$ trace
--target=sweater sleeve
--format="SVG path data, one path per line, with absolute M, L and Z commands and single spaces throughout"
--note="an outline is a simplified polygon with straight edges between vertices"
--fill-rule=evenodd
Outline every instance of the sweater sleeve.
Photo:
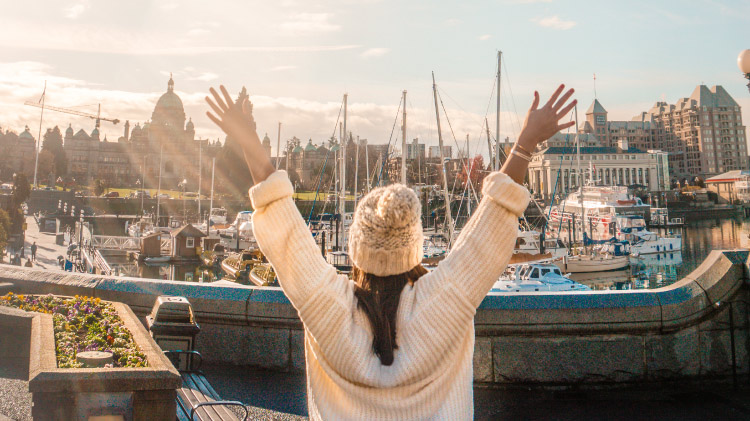
M 305 307 L 312 296 L 320 293 L 332 284 L 341 281 L 336 275 L 335 268 L 325 261 L 310 232 L 292 199 L 293 189 L 285 171 L 275 171 L 264 181 L 252 187 L 249 192 L 253 208 L 253 226 L 254 234 L 261 250 L 272 265 L 282 288 L 289 299 L 298 311 Z M 300 310 L 300 317 L 304 316 Z
M 467 305 L 466 310 L 472 314 L 505 269 L 514 249 L 518 227 L 518 219 L 523 213 L 529 203 L 529 193 L 526 188 L 516 183 L 508 176 L 499 172 L 495 172 L 484 178 L 483 197 L 476 211 L 461 232 L 448 256 L 429 274 L 419 281 L 423 303 L 439 304 L 445 297 L 454 296 Z M 436 301 L 432 299 L 436 296 L 442 296 Z

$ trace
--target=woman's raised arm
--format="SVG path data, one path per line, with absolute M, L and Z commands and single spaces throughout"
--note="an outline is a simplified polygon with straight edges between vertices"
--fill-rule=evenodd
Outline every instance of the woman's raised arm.
M 242 149 L 244 157 L 248 166 L 255 184 L 259 183 L 267 179 L 269 175 L 275 171 L 269 157 L 264 150 L 256 131 L 256 126 L 252 112 L 253 106 L 247 98 L 243 97 L 240 103 L 235 103 L 231 98 L 225 87 L 221 84 L 220 88 L 223 99 L 214 88 L 210 88 L 213 99 L 208 96 L 204 98 L 215 113 L 207 112 L 207 116 L 229 136 L 237 140 Z

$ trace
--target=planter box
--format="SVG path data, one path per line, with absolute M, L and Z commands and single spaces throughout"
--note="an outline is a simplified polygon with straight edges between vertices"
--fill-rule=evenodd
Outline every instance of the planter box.
M 52 315 L 40 314 L 40 322 L 32 327 L 29 369 L 29 390 L 32 394 L 33 405 L 32 413 L 34 420 L 87 420 L 90 416 L 105 415 L 121 415 L 123 420 L 176 420 L 176 391 L 181 385 L 180 375 L 153 340 L 128 306 L 122 303 L 110 302 L 137 344 L 146 356 L 149 366 L 141 368 L 57 368 Z

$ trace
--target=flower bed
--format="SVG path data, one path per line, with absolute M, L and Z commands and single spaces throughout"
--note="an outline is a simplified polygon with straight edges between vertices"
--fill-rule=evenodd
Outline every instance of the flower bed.
M 96 298 L 77 296 L 70 298 L 55 297 L 51 295 L 39 296 L 26 296 L 9 293 L 0 298 L 0 305 L 10 306 L 23 310 L 51 314 L 53 318 L 57 361 L 58 368 L 80 368 L 84 365 L 76 360 L 77 353 L 85 351 L 107 351 L 113 354 L 113 367 L 148 367 L 147 358 L 133 340 L 132 336 L 112 306 Z

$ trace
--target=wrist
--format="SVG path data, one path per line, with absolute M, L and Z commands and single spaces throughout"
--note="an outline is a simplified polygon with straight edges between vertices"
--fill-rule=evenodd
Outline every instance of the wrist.
M 531 154 L 533 154 L 539 141 L 524 131 L 522 131 L 517 140 L 517 145 Z

